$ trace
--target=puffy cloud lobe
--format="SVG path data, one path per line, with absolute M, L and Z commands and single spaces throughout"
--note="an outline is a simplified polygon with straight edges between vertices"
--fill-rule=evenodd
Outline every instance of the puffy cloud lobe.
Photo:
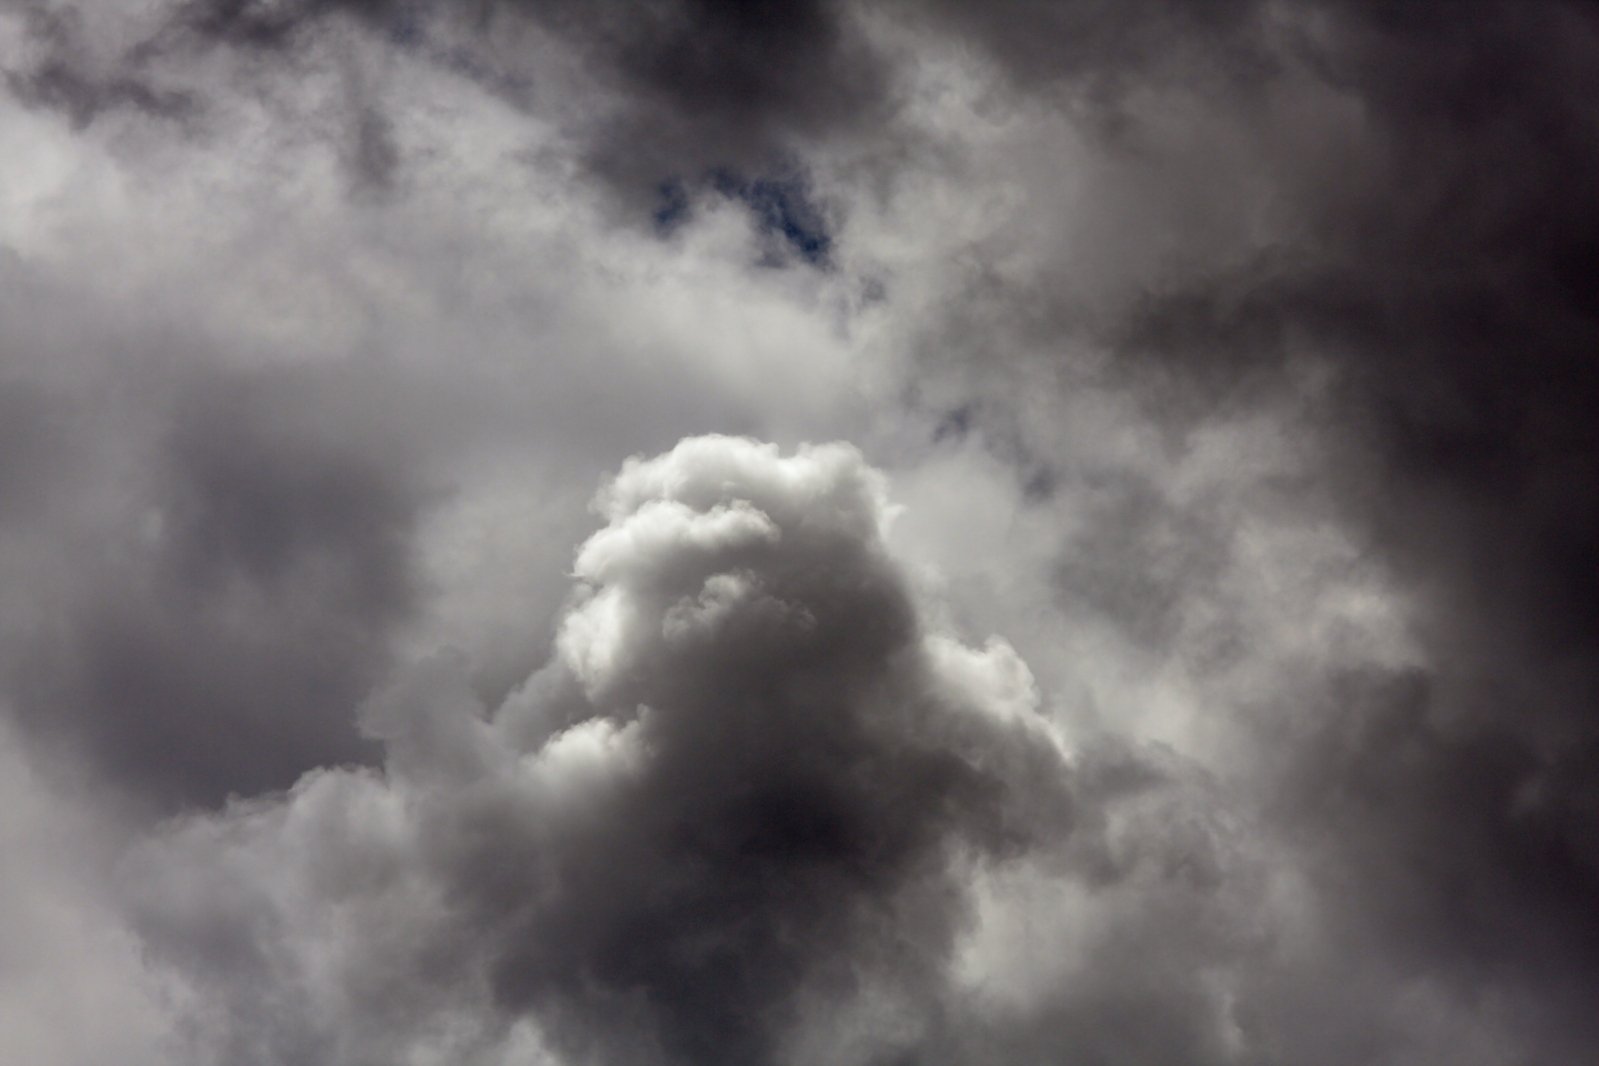
M 730 668 L 761 673 L 824 656 L 838 669 L 850 661 L 879 662 L 910 639 L 913 620 L 898 573 L 881 555 L 882 487 L 858 468 L 859 456 L 840 448 L 807 451 L 805 465 L 779 471 L 779 478 L 768 486 L 759 468 L 772 464 L 771 448 L 741 455 L 713 437 L 678 446 L 678 462 L 628 465 L 601 503 L 611 527 L 592 538 L 578 555 L 575 574 L 585 583 L 587 600 L 576 607 L 563 626 L 561 647 L 593 697 L 648 702 L 647 695 L 629 692 L 623 668 L 654 678 L 656 672 L 639 666 L 660 659 L 728 655 Z M 749 500 L 729 495 L 729 486 L 748 485 Z
M 458 658 L 427 661 L 367 706 L 363 721 L 388 752 L 384 771 L 318 770 L 281 799 L 261 799 L 181 822 L 135 855 L 125 870 L 145 937 L 163 958 L 210 990 L 210 1049 L 230 1061 L 365 1061 L 400 1017 L 414 1043 L 453 1016 L 464 1046 L 497 1046 L 523 1017 L 568 1061 L 760 1063 L 791 1060 L 805 1020 L 871 989 L 932 1009 L 969 913 L 968 873 L 1066 841 L 1071 817 L 1069 756 L 1042 716 L 1027 667 L 1001 642 L 975 649 L 924 628 L 905 578 L 881 537 L 888 516 L 881 479 L 847 446 L 804 447 L 792 456 L 742 438 L 701 437 L 652 460 L 630 462 L 600 499 L 608 524 L 577 553 L 578 588 L 560 631 L 557 660 L 495 714 L 485 713 Z M 555 700 L 549 672 L 568 675 L 582 696 Z M 908 1039 L 869 1024 L 861 1048 Z

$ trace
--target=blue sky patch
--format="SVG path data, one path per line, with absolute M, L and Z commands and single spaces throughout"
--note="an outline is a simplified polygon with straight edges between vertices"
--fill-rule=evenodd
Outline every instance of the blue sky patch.
M 833 239 L 822 210 L 814 201 L 804 180 L 796 177 L 767 177 L 749 178 L 731 169 L 719 168 L 708 175 L 700 185 L 728 199 L 738 201 L 750 211 L 760 233 L 779 242 L 776 252 L 789 252 L 814 266 L 825 267 L 829 262 Z M 659 182 L 653 220 L 658 231 L 665 235 L 672 233 L 691 217 L 693 206 L 691 189 L 682 179 L 672 178 Z M 775 254 L 765 261 L 766 265 L 779 265 L 783 256 Z

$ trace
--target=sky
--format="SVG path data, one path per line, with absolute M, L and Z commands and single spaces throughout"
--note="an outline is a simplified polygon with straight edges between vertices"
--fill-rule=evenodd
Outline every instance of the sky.
M 1599 172 L 1599 8 L 1586 0 L 988 0 L 0 0 L 0 1061 L 57 1066 L 1570 1066 L 1599 1056 Z

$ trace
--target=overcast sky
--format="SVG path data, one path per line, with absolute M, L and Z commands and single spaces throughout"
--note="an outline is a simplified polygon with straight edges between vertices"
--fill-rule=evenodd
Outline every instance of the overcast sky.
M 0 0 L 0 1061 L 47 1066 L 1570 1066 L 1599 1059 L 1599 9 L 1584 0 Z

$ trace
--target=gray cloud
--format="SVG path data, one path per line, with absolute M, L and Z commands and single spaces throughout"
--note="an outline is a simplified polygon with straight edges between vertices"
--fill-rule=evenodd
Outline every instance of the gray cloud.
M 721 0 L 653 0 L 648 4 L 572 3 L 567 0 L 505 0 L 462 8 L 375 0 L 311 0 L 282 4 L 213 0 L 168 4 L 164 17 L 99 63 L 66 48 L 67 30 L 82 18 L 75 7 L 60 13 L 33 12 L 34 35 L 48 46 L 48 60 L 11 76 L 12 90 L 29 101 L 62 108 L 84 123 L 104 108 L 125 105 L 178 117 L 195 109 L 192 94 L 156 89 L 146 70 L 216 47 L 287 61 L 356 26 L 382 41 L 477 81 L 517 106 L 570 115 L 590 170 L 612 188 L 633 215 L 649 215 L 667 182 L 701 182 L 721 173 L 776 175 L 793 170 L 807 147 L 853 131 L 867 133 L 891 112 L 891 69 L 858 31 L 846 6 L 822 0 L 799 3 L 728 3 Z M 386 102 L 363 92 L 350 94 L 352 170 L 359 181 L 394 170 L 386 139 L 374 139 L 387 121 Z M 584 70 L 576 84 L 544 77 L 545 65 Z M 577 111 L 554 98 L 575 91 L 593 98 L 593 106 Z M 115 71 L 102 77 L 91 72 L 97 65 Z
M 181 822 L 134 857 L 129 875 L 150 944 L 221 999 L 228 1061 L 356 1060 L 384 1052 L 341 1042 L 383 1039 L 375 992 L 427 1007 L 464 996 L 482 1034 L 529 1014 L 549 1045 L 578 1060 L 779 1062 L 799 1025 L 876 985 L 917 1002 L 937 995 L 943 967 L 966 920 L 963 868 L 1006 861 L 1063 840 L 1071 811 L 1064 751 L 1039 712 L 1028 671 L 1002 643 L 975 650 L 924 628 L 882 540 L 883 486 L 852 450 L 832 445 L 781 458 L 774 448 L 734 438 L 700 438 L 624 469 L 603 497 L 607 525 L 577 555 L 578 592 L 562 623 L 553 670 L 576 687 L 534 682 L 486 716 L 452 661 L 430 661 L 366 708 L 366 728 L 386 745 L 385 774 L 333 770 L 308 778 L 287 798 Z M 319 940 L 317 928 L 365 929 L 399 913 L 406 938 Z M 357 1003 L 354 1016 L 317 1019 L 318 1003 Z
M 1010 40 L 975 27 L 1022 89 L 1008 99 L 1012 120 L 1049 136 L 1047 120 L 1028 117 L 1043 93 L 1098 117 L 1059 159 L 1084 175 L 1068 184 L 1014 145 L 1027 212 L 1043 232 L 1003 231 L 971 253 L 993 264 L 927 330 L 928 365 L 986 396 L 975 426 L 1050 469 L 1063 512 L 1089 529 L 1060 537 L 1062 588 L 1152 654 L 1193 664 L 1243 727 L 1252 761 L 1238 794 L 1297 855 L 1329 885 L 1317 906 L 1344 942 L 1321 947 L 1317 963 L 1390 991 L 1428 987 L 1435 1002 L 1495 1003 L 1470 1052 L 1487 1061 L 1563 1061 L 1593 1046 L 1591 985 L 1599 962 L 1588 921 L 1599 887 L 1592 852 L 1571 829 L 1592 818 L 1596 696 L 1593 469 L 1599 450 L 1588 411 L 1599 308 L 1576 278 L 1592 272 L 1597 139 L 1587 110 L 1596 27 L 1582 4 L 1466 5 L 1457 10 L 1307 4 L 1284 8 L 1271 34 L 1256 12 L 1199 33 L 1159 6 L 1092 25 L 1131 42 L 1104 80 L 1077 68 L 1063 10 L 1042 10 Z M 1252 680 L 1242 696 L 1229 677 L 1278 639 L 1248 624 L 1234 591 L 1249 579 L 1240 526 L 1311 523 L 1347 530 L 1361 557 L 1408 594 L 1417 661 L 1400 667 L 1318 646 L 1313 667 Z M 1161 428 L 1138 458 L 1160 469 L 1227 426 L 1278 418 L 1310 451 L 1263 482 L 1238 472 L 1243 501 L 1174 492 L 1163 474 L 1141 508 L 1100 508 L 1141 480 L 1061 427 L 1088 407 L 1072 393 L 1126 401 Z M 1281 1061 L 1322 1061 L 1272 1033 L 1281 1018 L 1312 1017 L 1333 1034 L 1326 1061 L 1453 1061 L 1462 1051 L 1412 1013 L 1383 1014 L 1369 1000 L 1330 998 L 1299 972 L 1253 1025 L 1255 1055 L 1277 1044 Z M 1199 1037 L 1175 1031 L 1160 1050 L 1133 1044 L 1119 1053 L 1139 1062 L 1201 1054 Z M 1062 233 L 1047 221 L 1051 208 L 1069 218 L 1074 197 L 1107 217 Z M 1271 62 L 1239 65 L 1239 40 Z M 1285 1002 L 1309 993 L 1323 997 L 1315 1009 Z M 1088 61 L 1124 50 L 1092 46 Z
M 0 842 L 100 923 L 152 953 L 137 979 L 125 943 L 73 956 L 90 981 L 181 987 L 180 1062 L 945 1062 L 1566 1064 L 1592 1054 L 1599 960 L 1596 753 L 1594 358 L 1595 17 L 1576 0 L 1455 4 L 903 3 L 198 2 L 116 11 L 54 3 L 0 9 L 0 63 L 20 107 L 0 116 L 0 301 L 0 656 L 25 828 Z M 623 468 L 566 587 L 562 562 L 597 472 L 712 428 L 780 441 L 855 438 L 911 506 L 888 535 L 882 482 L 847 448 L 784 452 L 714 437 Z M 974 651 L 953 635 L 993 632 L 1013 640 L 1039 682 L 999 643 Z M 119 809 L 131 796 L 181 818 L 157 829 Z M 48 864 L 33 840 L 74 833 L 72 862 Z M 42 798 L 81 789 L 82 820 L 58 820 Z
M 193 94 L 181 88 L 166 86 L 148 77 L 137 54 L 104 59 L 85 40 L 82 13 L 76 8 L 37 4 L 22 5 L 29 37 L 34 45 L 34 56 L 20 68 L 3 70 L 5 82 L 12 95 L 26 105 L 54 109 L 65 113 L 76 127 L 85 127 L 105 111 L 127 109 L 153 117 L 180 122 L 193 116 L 200 108 Z
M 56 419 L 75 427 L 79 457 L 71 476 L 87 481 L 95 467 L 138 456 L 109 517 L 61 534 L 116 543 L 49 581 L 35 580 L 36 605 L 16 607 L 32 625 L 8 647 L 7 667 L 20 721 L 40 735 L 81 747 L 99 770 L 159 805 L 219 803 L 228 795 L 285 787 L 313 766 L 371 758 L 372 750 L 358 735 L 352 709 L 378 676 L 397 626 L 413 612 L 410 536 L 422 498 L 420 488 L 381 442 L 354 434 L 346 402 L 330 377 L 289 373 L 181 377 L 166 395 L 145 387 L 140 400 L 159 409 L 164 428 L 98 440 L 89 436 L 95 420 L 126 420 L 129 410 L 70 401 Z

